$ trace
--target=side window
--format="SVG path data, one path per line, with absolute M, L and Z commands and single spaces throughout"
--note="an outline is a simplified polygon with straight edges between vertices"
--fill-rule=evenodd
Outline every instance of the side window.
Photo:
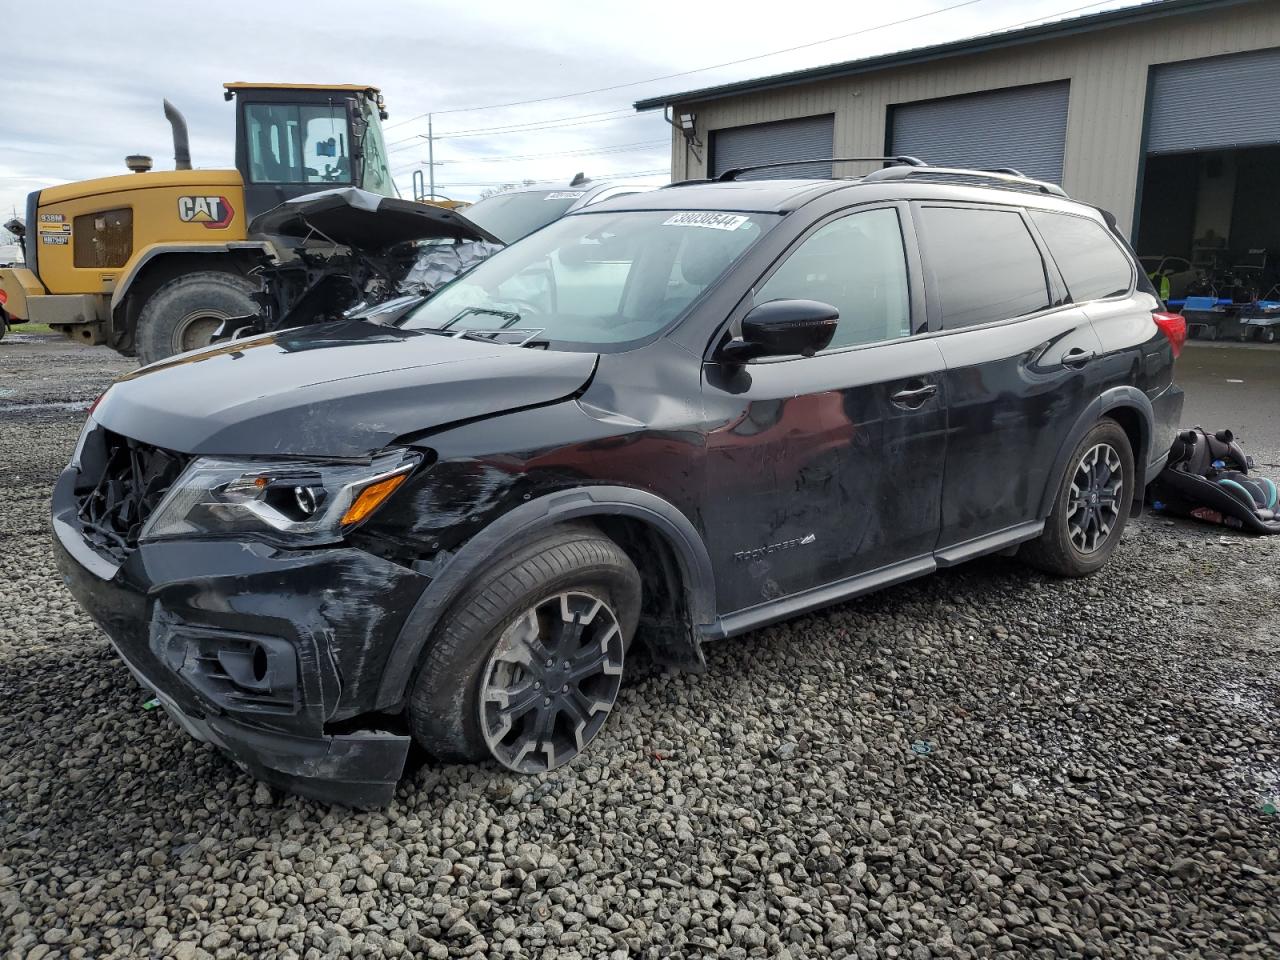
M 1050 302 L 1044 265 L 1040 252 L 1020 215 L 1014 211 L 951 207 L 926 207 L 921 211 L 925 253 L 938 287 L 943 329 L 955 329 L 1023 316 L 1048 307 Z
M 758 291 L 754 299 L 756 304 L 779 299 L 810 299 L 830 304 L 839 310 L 840 320 L 830 348 L 837 348 L 910 336 L 910 299 L 903 236 L 896 209 L 879 209 L 845 216 L 821 227 L 799 245 Z
M 1073 301 L 1078 303 L 1128 292 L 1132 279 L 1132 271 L 1127 257 L 1103 225 L 1083 217 L 1043 211 L 1031 211 L 1031 215 L 1062 275 Z M 1165 260 L 1166 269 L 1176 268 L 1176 261 Z

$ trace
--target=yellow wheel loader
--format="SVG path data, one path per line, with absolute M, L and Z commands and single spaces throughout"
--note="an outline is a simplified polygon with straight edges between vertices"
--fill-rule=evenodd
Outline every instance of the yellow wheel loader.
M 23 322 L 45 323 L 79 343 L 109 345 L 146 363 L 207 344 L 225 320 L 257 313 L 255 266 L 262 263 L 269 245 L 247 228 L 257 215 L 295 197 L 348 185 L 384 196 L 395 197 L 381 124 L 386 115 L 381 92 L 369 86 L 227 83 L 224 98 L 236 102 L 235 170 L 192 170 L 185 120 L 167 100 L 164 109 L 173 131 L 175 170 L 152 172 L 150 157 L 132 155 L 125 160 L 132 173 L 46 188 L 29 194 L 23 235 L 24 265 L 0 268 L 0 327 Z

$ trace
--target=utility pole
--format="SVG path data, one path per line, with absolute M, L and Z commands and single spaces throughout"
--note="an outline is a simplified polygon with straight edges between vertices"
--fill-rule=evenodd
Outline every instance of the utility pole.
M 426 135 L 418 134 L 419 138 L 427 139 L 428 143 L 428 162 L 427 160 L 429 183 L 428 192 L 428 198 L 434 198 L 435 194 L 434 157 L 433 114 L 428 114 L 428 132 Z

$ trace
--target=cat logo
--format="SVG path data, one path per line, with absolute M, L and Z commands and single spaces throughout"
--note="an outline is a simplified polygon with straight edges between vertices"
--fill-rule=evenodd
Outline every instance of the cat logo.
M 179 196 L 178 201 L 178 210 L 180 221 L 198 223 L 209 229 L 218 229 L 227 228 L 234 216 L 234 210 L 225 196 Z

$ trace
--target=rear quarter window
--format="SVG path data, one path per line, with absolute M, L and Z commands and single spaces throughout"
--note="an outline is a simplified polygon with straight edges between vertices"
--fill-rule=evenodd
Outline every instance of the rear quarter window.
M 1101 224 L 1083 217 L 1045 211 L 1029 211 L 1063 277 L 1073 301 L 1078 303 L 1128 293 L 1134 275 L 1129 260 L 1109 231 Z
M 1043 258 L 1021 215 L 1017 211 L 963 207 L 924 207 L 921 212 L 926 256 L 936 287 L 934 295 L 939 298 L 943 329 L 956 329 L 1020 317 L 1047 308 L 1050 302 Z

